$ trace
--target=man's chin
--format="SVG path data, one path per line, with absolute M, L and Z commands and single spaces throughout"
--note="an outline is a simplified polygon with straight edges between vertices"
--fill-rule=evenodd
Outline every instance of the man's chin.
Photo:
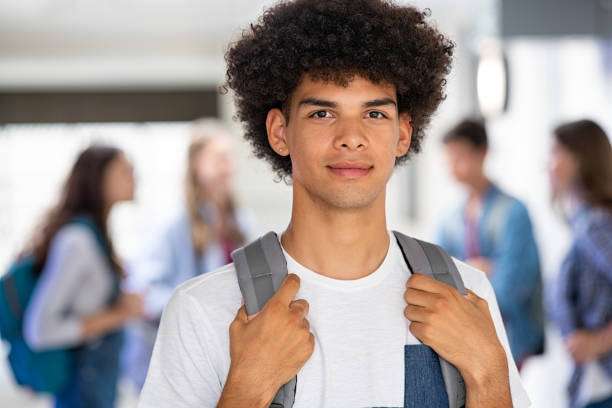
M 338 209 L 339 210 L 358 210 L 365 209 L 371 207 L 376 200 L 377 196 L 372 194 L 361 193 L 357 193 L 353 191 L 345 194 L 338 194 L 328 198 L 327 202 L 330 206 Z

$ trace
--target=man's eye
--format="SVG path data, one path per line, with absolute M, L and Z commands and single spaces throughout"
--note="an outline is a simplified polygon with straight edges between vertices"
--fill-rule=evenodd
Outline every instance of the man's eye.
M 322 110 L 320 111 L 314 112 L 311 116 L 311 117 L 318 118 L 326 118 L 331 116 L 328 111 Z
M 378 119 L 382 119 L 387 117 L 381 112 L 379 111 L 372 111 L 367 113 L 369 118 Z

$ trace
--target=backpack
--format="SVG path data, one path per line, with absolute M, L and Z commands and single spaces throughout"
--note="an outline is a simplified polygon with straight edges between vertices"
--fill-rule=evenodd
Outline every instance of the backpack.
M 23 330 L 24 315 L 30 299 L 35 289 L 39 276 L 36 265 L 36 261 L 33 255 L 28 255 L 17 259 L 0 279 L 0 337 L 10 345 L 8 359 L 17 384 L 27 387 L 36 392 L 57 394 L 64 390 L 69 383 L 73 374 L 73 357 L 70 349 L 52 349 L 41 351 L 33 351 L 24 339 Z M 87 227 L 96 235 L 96 240 L 108 255 L 108 246 L 101 233 L 91 219 L 83 216 L 78 216 L 70 220 L 68 224 L 79 224 Z
M 249 315 L 259 312 L 280 286 L 288 273 L 286 261 L 277 235 L 272 231 L 253 242 L 236 250 L 231 254 L 235 267 L 240 288 Z M 394 231 L 394 235 L 401 249 L 404 259 L 413 273 L 421 273 L 452 286 L 465 295 L 466 291 L 461 277 L 453 261 L 447 253 L 439 246 L 415 239 Z M 440 366 L 448 399 L 448 408 L 459 408 L 465 406 L 465 386 L 464 381 L 457 369 L 450 363 L 440 358 Z M 294 402 L 297 382 L 297 376 L 279 389 L 270 407 L 275 408 L 291 408 Z

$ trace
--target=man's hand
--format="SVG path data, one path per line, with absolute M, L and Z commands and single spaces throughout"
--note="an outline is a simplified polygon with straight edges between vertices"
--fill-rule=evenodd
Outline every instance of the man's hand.
M 610 351 L 606 346 L 604 333 L 599 331 L 578 330 L 568 334 L 564 340 L 565 346 L 572 358 L 578 365 L 598 358 L 606 354 Z
M 411 321 L 410 330 L 420 341 L 434 349 L 440 356 L 454 365 L 460 372 L 466 382 L 467 394 L 466 406 L 506 407 L 511 405 L 508 374 L 508 367 L 505 352 L 498 339 L 487 302 L 468 289 L 465 297 L 450 286 L 421 274 L 413 274 L 408 281 L 404 297 L 407 303 L 404 314 Z
M 258 314 L 248 317 L 244 305 L 239 309 L 236 317 L 230 326 L 230 349 L 231 363 L 227 381 L 220 400 L 218 407 L 259 407 L 268 407 L 280 387 L 294 377 L 310 357 L 314 349 L 314 337 L 310 330 L 310 326 L 305 317 L 308 313 L 309 305 L 305 300 L 292 301 L 300 286 L 300 281 L 298 276 L 290 273 L 276 293 Z

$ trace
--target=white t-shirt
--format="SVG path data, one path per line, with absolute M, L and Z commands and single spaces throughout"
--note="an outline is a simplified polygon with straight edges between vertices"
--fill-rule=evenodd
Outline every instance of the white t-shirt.
M 402 407 L 404 403 L 404 345 L 421 343 L 408 331 L 409 322 L 403 314 L 405 303 L 403 296 L 410 273 L 397 242 L 391 235 L 389 251 L 381 266 L 367 277 L 354 280 L 335 280 L 308 270 L 285 253 L 289 273 L 296 273 L 301 279 L 301 285 L 296 297 L 306 299 L 310 305 L 308 317 L 315 340 L 314 353 L 299 372 L 294 408 L 331 407 Z M 178 287 L 164 311 L 146 382 L 140 397 L 139 408 L 157 407 L 214 408 L 221 395 L 230 366 L 229 339 L 229 326 L 241 304 L 242 299 L 233 265 L 229 264 L 216 271 L 197 277 Z M 483 273 L 455 260 L 466 287 L 487 300 L 499 338 L 507 354 L 512 397 L 515 408 L 527 407 L 531 404 L 522 384 L 510 351 L 497 303 L 491 286 Z

